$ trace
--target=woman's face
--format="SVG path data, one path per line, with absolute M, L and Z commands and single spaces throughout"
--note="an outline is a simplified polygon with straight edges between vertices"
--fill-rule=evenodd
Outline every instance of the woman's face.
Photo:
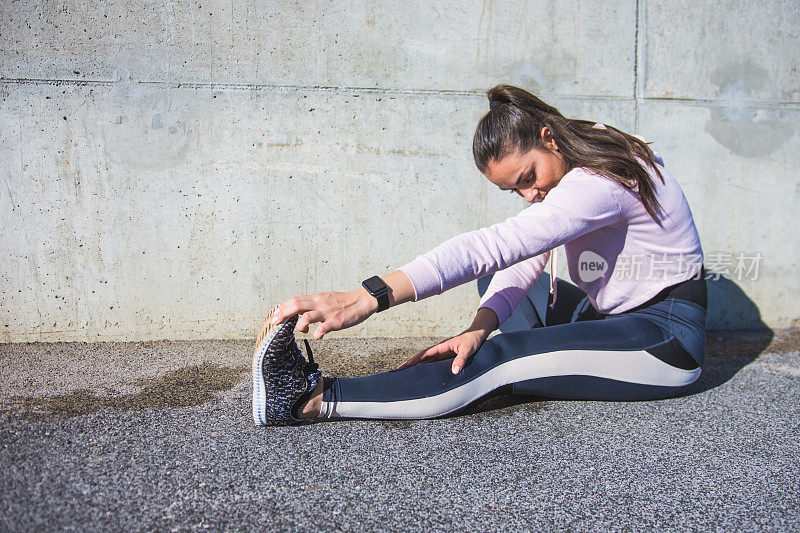
M 531 204 L 536 198 L 543 199 L 551 189 L 555 187 L 567 171 L 567 166 L 548 128 L 544 127 L 542 131 L 543 145 L 539 148 L 532 149 L 526 152 L 515 151 L 498 161 L 491 160 L 484 175 L 502 190 L 508 190 L 517 193 Z

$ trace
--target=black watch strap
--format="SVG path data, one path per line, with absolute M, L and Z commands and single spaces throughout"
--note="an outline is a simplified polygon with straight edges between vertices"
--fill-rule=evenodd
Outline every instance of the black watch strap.
M 389 304 L 388 287 L 379 276 L 375 276 L 363 281 L 362 285 L 371 295 L 377 299 L 378 303 L 378 312 L 385 310 L 389 308 Z

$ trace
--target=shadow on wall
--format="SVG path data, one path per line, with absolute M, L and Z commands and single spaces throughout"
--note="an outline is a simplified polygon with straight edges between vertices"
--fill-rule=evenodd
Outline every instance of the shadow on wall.
M 721 386 L 754 360 L 772 344 L 775 334 L 761 319 L 760 311 L 756 305 L 735 282 L 724 276 L 717 279 L 707 279 L 708 301 L 706 356 L 701 376 L 684 394 L 691 395 Z M 781 346 L 771 347 L 780 350 Z
M 708 297 L 708 307 L 707 329 L 714 330 L 768 329 L 767 325 L 762 321 L 760 311 L 756 305 L 735 282 L 728 278 L 721 276 L 716 279 L 711 278 L 707 279 Z

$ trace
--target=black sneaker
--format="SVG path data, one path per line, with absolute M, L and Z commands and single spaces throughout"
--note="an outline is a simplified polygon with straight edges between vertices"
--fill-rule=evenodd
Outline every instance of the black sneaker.
M 285 425 L 303 422 L 298 416 L 297 411 L 311 395 L 321 378 L 321 373 L 315 363 L 307 339 L 305 343 L 310 362 L 306 361 L 296 343 L 294 336 L 294 330 L 298 317 L 294 316 L 276 325 L 271 325 L 272 313 L 269 314 L 261 326 L 255 348 L 252 365 L 253 387 L 253 418 L 256 425 Z

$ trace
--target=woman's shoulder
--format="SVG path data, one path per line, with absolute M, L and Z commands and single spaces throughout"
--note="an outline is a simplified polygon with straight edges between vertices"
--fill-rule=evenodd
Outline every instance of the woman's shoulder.
M 577 209 L 590 212 L 600 211 L 619 210 L 619 203 L 617 195 L 614 190 L 614 181 L 593 169 L 584 167 L 577 167 L 572 169 L 563 176 L 556 187 L 551 190 L 544 199 L 543 203 L 557 206 L 571 210 Z
M 564 183 L 579 184 L 583 187 L 590 187 L 607 189 L 609 185 L 618 183 L 600 171 L 589 167 L 575 167 L 565 174 L 558 184 Z

